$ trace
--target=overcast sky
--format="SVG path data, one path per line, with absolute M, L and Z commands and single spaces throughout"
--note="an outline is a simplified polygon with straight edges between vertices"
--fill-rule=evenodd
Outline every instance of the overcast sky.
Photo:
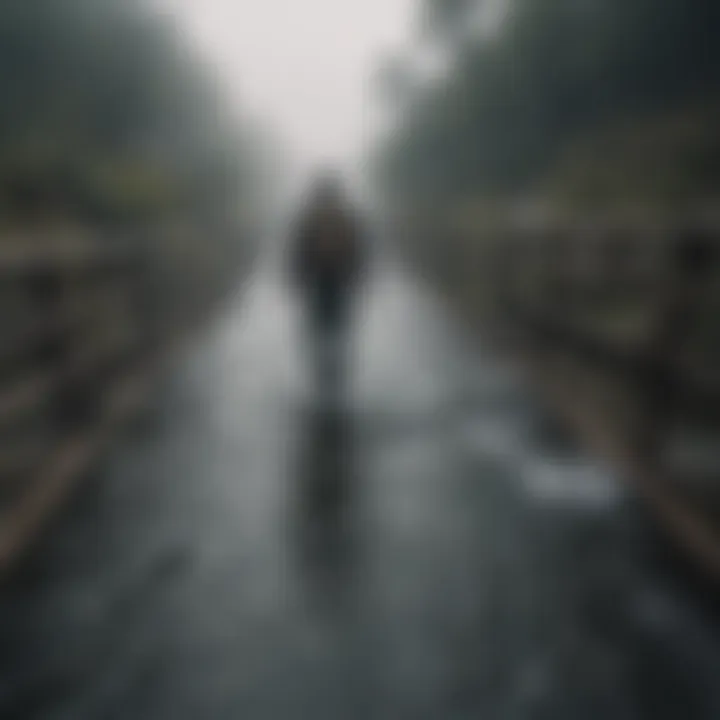
M 305 165 L 330 160 L 351 158 L 356 154 L 373 122 L 369 81 L 384 55 L 408 48 L 415 0 L 156 0 L 172 13 L 217 67 L 230 92 L 246 107 L 278 128 Z

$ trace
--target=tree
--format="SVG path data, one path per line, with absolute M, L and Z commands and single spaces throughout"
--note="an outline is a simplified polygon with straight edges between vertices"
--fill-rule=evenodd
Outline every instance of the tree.
M 700 103 L 713 104 L 720 92 L 720 46 L 714 41 L 720 32 L 720 4 L 711 0 L 507 0 L 506 17 L 496 32 L 466 36 L 454 45 L 456 57 L 450 75 L 441 83 L 428 84 L 392 136 L 385 139 L 377 153 L 376 166 L 388 194 L 420 207 L 433 197 L 436 202 L 458 202 L 468 196 L 511 196 L 536 192 L 571 146 L 613 124 L 670 113 Z M 467 14 L 484 6 L 480 0 L 426 0 L 422 6 L 428 25 L 428 38 L 453 37 L 452 31 Z

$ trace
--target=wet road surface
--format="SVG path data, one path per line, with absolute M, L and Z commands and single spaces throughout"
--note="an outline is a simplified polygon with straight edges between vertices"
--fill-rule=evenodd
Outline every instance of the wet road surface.
M 137 429 L 48 535 L 30 564 L 0 598 L 0 718 L 177 720 L 194 719 L 532 719 L 720 718 L 720 640 L 709 613 L 665 566 L 641 513 L 607 474 L 563 443 L 553 443 L 538 430 L 545 423 L 520 382 L 469 346 L 423 291 L 389 269 L 378 275 L 360 310 L 352 383 L 344 410 L 324 409 L 309 387 L 294 305 L 269 272 L 256 278 L 237 307 L 216 323 L 162 389 L 156 412 Z

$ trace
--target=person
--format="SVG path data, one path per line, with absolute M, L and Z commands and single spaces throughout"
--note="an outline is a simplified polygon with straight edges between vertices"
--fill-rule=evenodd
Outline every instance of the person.
M 323 174 L 315 183 L 308 203 L 300 218 L 292 243 L 290 258 L 292 281 L 301 294 L 311 345 L 315 351 L 315 362 L 319 380 L 329 385 L 337 385 L 342 371 L 342 359 L 346 336 L 350 326 L 354 299 L 366 265 L 366 252 L 359 221 L 345 194 L 340 180 L 333 174 Z

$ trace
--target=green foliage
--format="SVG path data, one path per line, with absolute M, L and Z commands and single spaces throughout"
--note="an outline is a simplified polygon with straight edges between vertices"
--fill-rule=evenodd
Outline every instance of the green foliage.
M 21 220 L 59 213 L 84 221 L 135 222 L 162 218 L 175 214 L 191 215 L 219 212 L 232 197 L 238 197 L 257 169 L 258 159 L 248 133 L 231 129 L 228 112 L 204 67 L 181 42 L 177 32 L 139 0 L 7 0 L 0 5 L 0 151 L 0 206 L 6 221 L 14 215 Z
M 426 87 L 415 100 L 400 129 L 384 143 L 377 155 L 377 167 L 387 190 L 396 200 L 420 206 L 432 199 L 456 203 L 472 197 L 525 195 L 537 192 L 568 151 L 589 137 L 601 135 L 604 128 L 630 118 L 663 116 L 690 105 L 716 102 L 720 87 L 720 4 L 715 0 L 510 0 L 504 23 L 495 34 L 478 33 L 473 40 L 456 44 L 454 68 L 445 80 Z M 436 0 L 438 10 L 457 5 Z M 440 11 L 427 17 L 444 17 Z M 697 154 L 697 142 L 689 152 Z
M 559 203 L 580 207 L 613 204 L 649 205 L 660 202 L 667 208 L 676 208 L 695 201 L 714 198 L 720 186 L 720 112 L 717 107 L 699 107 L 660 117 L 638 117 L 573 145 L 566 151 L 545 185 L 545 192 Z

